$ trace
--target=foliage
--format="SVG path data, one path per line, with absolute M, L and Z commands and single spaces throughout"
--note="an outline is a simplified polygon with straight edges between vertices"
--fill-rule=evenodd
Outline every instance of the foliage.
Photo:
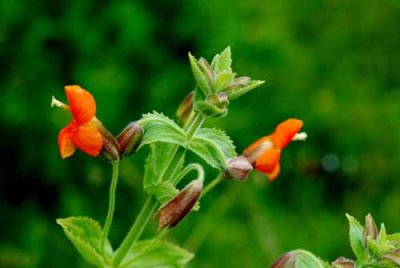
M 42 0 L 35 2 L 4 0 L 0 2 L 0 118 L 3 162 L 0 166 L 0 204 L 2 235 L 0 246 L 0 267 L 49 267 L 56 259 L 61 267 L 86 267 L 54 223 L 54 219 L 75 214 L 88 215 L 101 221 L 107 205 L 103 195 L 109 184 L 109 168 L 79 153 L 76 160 L 60 161 L 55 145 L 57 132 L 70 119 L 62 112 L 48 110 L 49 95 L 60 94 L 64 84 L 76 83 L 95 91 L 98 104 L 103 108 L 97 114 L 114 134 L 126 123 L 138 119 L 150 107 L 173 117 L 176 100 L 183 98 L 193 85 L 187 62 L 187 51 L 210 58 L 214 52 L 231 45 L 238 73 L 248 73 L 267 80 L 267 86 L 240 99 L 233 105 L 224 121 L 210 122 L 205 126 L 226 129 L 235 141 L 238 153 L 260 133 L 271 131 L 274 124 L 290 115 L 303 118 L 310 136 L 309 142 L 290 151 L 282 160 L 288 168 L 282 171 L 281 178 L 272 184 L 267 184 L 261 176 L 255 175 L 245 184 L 234 184 L 225 199 L 213 192 L 202 201 L 203 213 L 187 219 L 172 236 L 174 240 L 187 245 L 198 254 L 191 263 L 191 267 L 265 267 L 283 253 L 295 247 L 306 248 L 325 259 L 332 259 L 341 254 L 351 256 L 342 216 L 345 210 L 358 218 L 370 211 L 394 230 L 399 230 L 397 210 L 400 200 L 398 183 L 400 135 L 398 120 L 400 105 L 398 63 L 400 59 L 398 30 L 400 7 L 397 1 L 320 1 L 223 1 L 207 4 L 202 1 L 121 1 L 110 2 L 88 1 L 55 1 Z M 117 194 L 123 201 L 125 214 L 117 210 L 111 242 L 120 241 L 140 206 L 143 194 L 140 190 L 144 148 L 135 159 L 121 166 L 121 186 Z M 195 221 L 205 223 L 189 238 Z M 215 202 L 222 204 L 219 214 L 212 210 Z M 216 217 L 220 224 L 207 227 Z M 299 223 L 299 230 L 293 231 L 293 222 Z M 240 256 L 233 256 L 231 252 L 241 252 Z M 316 237 L 324 243 L 314 243 Z

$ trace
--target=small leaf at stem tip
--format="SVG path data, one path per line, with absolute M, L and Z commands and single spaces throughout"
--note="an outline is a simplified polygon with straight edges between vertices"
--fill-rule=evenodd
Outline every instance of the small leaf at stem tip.
M 189 52 L 189 61 L 191 66 L 192 72 L 198 87 L 202 90 L 203 93 L 206 97 L 210 92 L 211 94 L 211 81 L 208 80 L 208 78 L 207 74 L 203 73 L 203 71 L 200 67 L 198 61 Z
M 350 244 L 352 248 L 354 253 L 357 257 L 359 260 L 363 260 L 366 258 L 366 254 L 365 243 L 363 235 L 364 228 L 362 226 L 355 218 L 350 215 L 346 213 L 346 216 L 349 222 L 349 232 Z
M 215 55 L 215 56 L 212 61 L 211 66 L 213 69 L 217 74 L 223 71 L 232 71 L 231 66 L 232 63 L 231 52 L 230 46 L 228 46 L 219 54 Z

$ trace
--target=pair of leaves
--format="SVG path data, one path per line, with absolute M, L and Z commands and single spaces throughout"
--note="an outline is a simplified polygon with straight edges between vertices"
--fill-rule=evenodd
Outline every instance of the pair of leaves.
M 109 241 L 106 242 L 106 249 L 104 253 L 101 249 L 101 243 L 102 231 L 98 222 L 86 217 L 72 217 L 64 219 L 58 219 L 57 222 L 63 229 L 66 235 L 84 259 L 89 263 L 98 267 L 111 267 L 112 259 L 112 251 Z M 144 267 L 182 267 L 193 258 L 193 254 L 179 247 L 169 243 L 157 240 L 139 241 L 132 247 L 122 263 L 119 267 L 123 268 Z
M 236 155 L 235 148 L 231 140 L 222 130 L 203 128 L 198 130 L 192 138 L 188 139 L 185 131 L 171 119 L 159 113 L 155 112 L 143 116 L 139 123 L 144 129 L 144 135 L 140 147 L 157 142 L 172 143 L 191 150 L 213 167 L 223 170 L 226 166 L 226 160 Z M 164 151 L 164 158 L 168 152 Z M 162 148 L 166 150 L 171 148 Z
M 176 195 L 178 191 L 172 183 L 168 182 L 171 178 L 163 178 L 165 174 L 163 173 L 170 164 L 171 159 L 168 157 L 174 154 L 174 150 L 177 150 L 177 145 L 190 150 L 200 157 L 211 166 L 220 170 L 224 170 L 228 159 L 236 155 L 235 148 L 229 137 L 221 130 L 204 128 L 200 129 L 189 140 L 185 131 L 172 120 L 162 114 L 156 113 L 144 115 L 140 122 L 145 131 L 141 145 L 150 144 L 151 151 L 146 161 L 144 179 L 144 187 L 147 192 L 156 196 L 159 201 L 163 203 Z M 180 162 L 175 164 L 175 169 L 180 170 L 183 166 L 183 157 Z

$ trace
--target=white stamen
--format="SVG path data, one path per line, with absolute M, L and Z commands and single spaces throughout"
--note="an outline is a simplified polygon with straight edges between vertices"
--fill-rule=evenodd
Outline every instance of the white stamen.
M 58 100 L 53 96 L 52 95 L 51 106 L 52 107 L 57 107 L 62 108 L 66 110 L 70 110 L 69 106 Z
M 305 141 L 307 137 L 307 133 L 305 132 L 300 132 L 302 133 L 297 133 L 292 140 L 297 141 Z

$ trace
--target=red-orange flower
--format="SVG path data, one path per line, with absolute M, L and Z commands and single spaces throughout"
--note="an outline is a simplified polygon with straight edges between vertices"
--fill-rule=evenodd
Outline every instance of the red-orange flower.
M 279 174 L 280 170 L 280 166 L 279 162 L 282 149 L 285 147 L 295 138 L 296 134 L 299 135 L 298 139 L 303 139 L 306 137 L 305 133 L 302 135 L 298 134 L 303 125 L 302 121 L 298 119 L 289 119 L 279 124 L 273 133 L 258 140 L 245 149 L 243 155 L 253 164 L 254 168 L 266 174 L 270 180 L 274 180 Z
M 66 96 L 69 104 L 69 107 L 56 100 L 53 100 L 54 105 L 62 107 L 65 109 L 70 110 L 73 118 L 71 122 L 64 128 L 60 132 L 58 138 L 58 143 L 61 156 L 63 158 L 69 157 L 74 153 L 76 148 L 94 157 L 98 156 L 103 146 L 103 139 L 101 134 L 97 127 L 94 125 L 96 109 L 95 101 L 92 95 L 87 91 L 76 85 L 66 86 L 65 87 Z

